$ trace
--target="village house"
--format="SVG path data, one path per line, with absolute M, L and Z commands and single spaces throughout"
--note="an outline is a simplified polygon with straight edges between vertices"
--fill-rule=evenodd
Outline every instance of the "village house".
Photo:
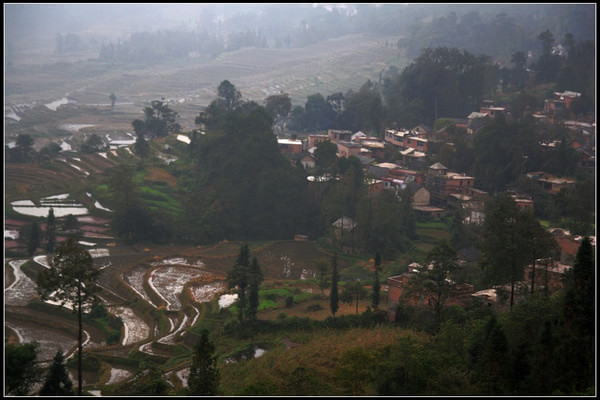
M 481 106 L 483 107 L 480 107 L 479 113 L 483 114 L 487 114 L 489 116 L 493 118 L 501 114 L 505 114 L 506 112 L 506 108 L 504 107 L 484 106 Z
M 527 286 L 528 288 L 531 287 L 532 279 L 534 284 L 534 290 L 544 289 L 550 295 L 563 288 L 565 284 L 563 280 L 566 272 L 570 270 L 572 266 L 558 262 L 550 258 L 546 259 L 537 259 L 535 263 L 535 269 L 533 268 L 533 264 L 527 265 L 524 269 L 523 281 Z
M 330 141 L 331 140 L 329 136 L 330 135 L 318 134 L 310 134 L 312 135 L 308 135 L 307 142 L 307 150 L 309 150 L 315 147 L 319 143 L 326 141 Z
M 385 154 L 385 143 L 381 141 L 376 138 L 370 138 L 366 137 L 362 138 L 356 140 L 355 142 L 361 145 L 363 149 L 365 149 L 376 159 L 382 159 Z
M 576 181 L 574 179 L 557 177 L 551 174 L 543 172 L 531 172 L 526 175 L 531 179 L 536 180 L 542 187 L 546 191 L 553 194 L 557 194 L 561 190 L 565 188 L 569 188 L 574 186 Z
M 584 236 L 576 235 L 572 235 L 568 230 L 560 228 L 551 228 L 547 230 L 552 234 L 558 245 L 560 250 L 560 260 L 564 263 L 573 263 Z M 591 236 L 590 239 L 593 247 L 595 248 L 595 236 Z
M 401 162 L 409 168 L 414 169 L 422 169 L 425 164 L 427 160 L 427 156 L 425 152 L 418 151 L 413 148 L 407 148 L 407 149 L 400 151 L 400 158 Z
M 305 153 L 301 159 L 300 157 L 300 162 L 304 169 L 309 170 L 311 170 L 315 168 L 315 160 L 313 156 L 309 153 Z
M 337 143 L 338 151 L 338 157 L 348 158 L 352 156 L 357 157 L 361 156 L 361 152 L 362 146 L 357 143 L 343 141 Z
M 490 117 L 487 113 L 473 112 L 468 115 L 467 120 L 467 134 L 472 135 L 479 131 Z
M 282 154 L 301 153 L 303 150 L 303 143 L 301 140 L 287 139 L 277 139 L 279 147 Z
M 335 143 L 344 142 L 350 142 L 352 139 L 352 132 L 348 130 L 337 130 L 329 129 L 328 132 L 328 136 L 329 140 Z
M 425 185 L 431 194 L 432 200 L 432 204 L 442 207 L 446 206 L 448 198 L 451 194 L 465 194 L 467 188 L 474 187 L 474 178 L 466 175 L 447 171 L 447 167 L 440 163 L 435 163 L 429 167 L 428 171 L 425 177 Z
M 400 168 L 393 168 L 388 171 L 388 175 L 391 177 L 398 178 L 403 180 L 407 183 L 414 182 L 418 184 L 422 184 L 424 182 L 423 173 L 408 169 Z
M 573 100 L 577 98 L 581 97 L 581 93 L 567 90 L 563 92 L 554 92 L 554 98 L 550 99 L 546 99 L 544 102 L 544 112 L 551 115 L 561 111 L 569 109 Z
M 411 281 L 420 271 L 423 267 L 416 263 L 413 263 L 408 266 L 409 271 L 398 275 L 388 277 L 386 281 L 388 297 L 387 304 L 388 317 L 390 321 L 396 321 L 396 311 L 399 305 L 403 302 L 412 306 L 424 306 L 431 307 L 432 305 L 427 300 L 422 292 L 410 292 Z M 458 305 L 464 307 L 469 307 L 471 296 L 473 292 L 473 286 L 466 283 L 455 284 L 446 302 L 446 306 Z M 431 265 L 427 268 L 431 269 Z
M 528 208 L 532 210 L 534 206 L 534 202 L 533 200 L 530 196 L 521 194 L 512 194 L 511 196 L 514 200 L 519 209 L 522 211 Z
M 392 163 L 387 163 L 379 163 L 367 166 L 366 175 L 379 179 L 386 177 L 391 169 L 401 168 L 398 164 Z

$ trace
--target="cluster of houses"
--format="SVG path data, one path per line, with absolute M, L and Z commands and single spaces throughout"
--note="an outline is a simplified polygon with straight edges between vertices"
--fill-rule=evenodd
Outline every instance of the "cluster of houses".
M 419 219 L 438 219 L 449 209 L 462 208 L 468 211 L 464 222 L 481 224 L 484 219 L 483 209 L 488 193 L 476 187 L 475 177 L 451 171 L 440 163 L 427 165 L 431 142 L 444 140 L 444 129 L 435 132 L 422 124 L 410 129 L 385 129 L 384 138 L 371 137 L 363 133 L 331 129 L 326 132 L 308 135 L 305 140 L 291 139 L 278 139 L 279 147 L 292 161 L 300 163 L 309 171 L 315 168 L 314 150 L 320 142 L 329 141 L 337 145 L 337 157 L 356 157 L 362 162 L 370 191 L 409 189 L 412 197 L 412 207 Z M 582 238 L 561 229 L 551 229 L 552 233 L 561 249 L 561 261 L 550 259 L 538 260 L 524 269 L 524 275 L 519 285 L 521 294 L 540 288 L 548 295 L 560 288 L 563 274 L 570 269 Z M 569 130 L 568 145 L 580 153 L 580 167 L 595 169 L 595 123 L 560 120 L 560 112 L 569 109 L 573 100 L 580 97 L 580 93 L 565 91 L 554 93 L 554 97 L 545 101 L 543 111 L 532 114 L 534 118 L 562 124 Z M 475 298 L 491 306 L 505 305 L 506 294 L 511 289 L 500 286 L 476 292 L 471 284 L 455 284 L 446 304 L 468 306 Z M 394 319 L 399 301 L 406 301 L 414 305 L 427 301 L 420 296 L 407 297 L 407 286 L 414 275 L 420 273 L 424 267 L 413 262 L 407 273 L 387 278 L 388 296 L 388 311 L 390 319 Z M 478 111 L 474 111 L 463 120 L 453 119 L 456 126 L 465 129 L 469 136 L 479 131 L 487 119 L 509 112 L 506 107 L 495 106 L 492 102 L 485 101 Z M 539 171 L 527 173 L 528 177 L 538 182 L 543 189 L 554 194 L 575 184 L 575 180 Z M 520 208 L 533 207 L 533 200 L 528 196 L 512 192 L 513 197 Z M 346 216 L 333 223 L 335 230 L 354 229 L 354 221 Z M 475 248 L 459 252 L 462 263 L 476 261 L 479 255 Z M 396 163 L 383 162 L 386 146 L 396 148 L 398 157 Z M 539 145 L 550 148 L 557 146 L 558 142 L 544 143 Z M 310 175 L 309 180 L 314 182 L 324 178 Z M 595 248 L 595 237 L 591 237 L 592 243 Z

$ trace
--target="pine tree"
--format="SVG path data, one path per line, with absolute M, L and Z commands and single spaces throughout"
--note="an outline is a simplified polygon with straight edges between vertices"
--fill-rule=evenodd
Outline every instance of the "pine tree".
M 244 244 L 240 249 L 240 252 L 232 270 L 228 274 L 227 279 L 229 288 L 236 288 L 238 296 L 237 304 L 239 321 L 243 323 L 245 309 L 247 305 L 246 295 L 248 284 L 248 271 L 250 267 L 250 253 L 248 245 Z
M 332 277 L 331 281 L 330 302 L 330 308 L 334 318 L 337 311 L 339 307 L 339 300 L 338 285 L 339 277 L 337 267 L 337 252 L 335 252 L 332 261 Z
M 558 379 L 560 388 L 564 391 L 582 391 L 594 386 L 595 312 L 595 281 L 594 274 L 595 266 L 592 246 L 589 238 L 585 237 L 580 245 L 573 268 L 566 274 L 565 285 L 565 292 L 562 315 L 562 326 L 560 332 L 560 348 L 557 352 L 562 365 L 569 365 L 568 369 L 563 372 Z
M 263 274 L 261 270 L 256 257 L 254 257 L 250 266 L 248 280 L 248 318 L 251 320 L 256 320 L 257 313 L 259 304 L 259 291 L 260 285 L 263 280 Z
M 33 255 L 40 244 L 41 238 L 41 230 L 39 225 L 37 221 L 34 221 L 31 225 L 29 236 L 27 243 L 27 250 L 29 255 Z
M 83 380 L 82 369 L 83 345 L 83 310 L 98 301 L 96 294 L 100 288 L 96 283 L 101 271 L 94 267 L 93 259 L 89 252 L 72 237 L 57 247 L 49 269 L 44 269 L 38 273 L 37 284 L 37 290 L 43 301 L 48 300 L 58 301 L 63 305 L 70 303 L 74 305 L 73 310 L 77 314 L 78 324 L 78 393 L 81 397 Z
M 190 395 L 207 396 L 213 396 L 217 393 L 219 378 L 219 372 L 217 366 L 217 358 L 214 354 L 215 350 L 215 345 L 208 339 L 208 330 L 203 330 L 200 338 L 194 349 L 194 355 L 190 369 L 190 374 L 188 380 L 188 392 Z
M 58 350 L 49 369 L 43 386 L 38 395 L 45 396 L 73 396 L 73 384 L 66 368 L 65 359 L 62 350 Z
M 53 208 L 50 208 L 47 219 L 46 236 L 47 241 L 46 246 L 46 251 L 53 253 L 56 243 L 56 226 L 55 217 L 54 213 Z

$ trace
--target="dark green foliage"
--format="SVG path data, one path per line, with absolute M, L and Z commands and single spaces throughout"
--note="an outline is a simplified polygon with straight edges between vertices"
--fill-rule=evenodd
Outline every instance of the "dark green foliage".
M 456 285 L 452 279 L 455 272 L 458 267 L 457 260 L 458 256 L 454 248 L 445 240 L 441 240 L 438 245 L 428 252 L 426 261 L 432 265 L 432 269 L 425 270 L 418 274 L 418 278 L 420 285 L 428 300 L 428 304 L 433 306 L 437 327 L 441 326 L 442 320 L 442 315 L 447 301 L 455 289 Z
M 293 296 L 287 296 L 285 300 L 285 304 L 286 308 L 290 308 L 294 304 L 294 300 Z
M 397 345 L 388 346 L 382 349 L 377 352 L 376 359 L 383 360 L 375 365 L 375 370 L 373 374 L 377 392 L 378 395 L 390 396 L 399 395 L 411 395 L 427 393 L 427 383 L 434 374 L 432 361 L 423 346 L 410 337 L 405 337 L 400 339 Z
M 319 92 L 308 96 L 307 99 L 302 116 L 302 125 L 305 131 L 319 131 L 329 129 L 335 125 L 336 114 L 331 105 Z
M 331 392 L 329 390 L 329 385 L 320 378 L 317 371 L 309 367 L 300 366 L 296 368 L 288 378 L 286 386 L 283 390 L 285 395 L 292 396 L 311 396 L 326 395 Z
M 223 80 L 220 84 L 218 88 L 218 94 L 217 101 L 219 105 L 223 106 L 226 111 L 229 112 L 240 106 L 241 94 L 237 88 L 233 84 L 227 80 Z
M 137 119 L 132 122 L 136 135 L 150 138 L 159 137 L 166 137 L 169 133 L 178 132 L 182 127 L 176 122 L 176 118 L 180 115 L 178 113 L 170 109 L 167 102 L 163 100 L 152 100 L 150 107 L 144 107 L 145 120 L 141 120 Z
M 17 138 L 14 148 L 6 148 L 6 157 L 8 162 L 30 162 L 34 155 L 34 147 L 33 149 L 34 140 L 30 135 L 26 134 L 20 134 Z
M 381 263 L 381 257 L 378 251 L 375 256 L 374 265 L 374 280 L 372 290 L 372 306 L 375 310 L 378 308 L 380 301 L 380 293 L 381 285 L 379 276 L 379 272 Z
M 416 234 L 416 222 L 413 210 L 410 205 L 410 194 L 408 190 L 402 194 L 402 202 L 390 191 L 386 191 L 376 194 L 362 197 L 358 206 L 358 212 L 357 235 L 364 250 L 371 252 L 379 251 L 383 257 L 393 259 L 397 254 L 410 248 L 409 238 L 414 238 Z
M 345 303 L 350 304 L 355 301 L 356 305 L 356 314 L 358 314 L 358 306 L 359 300 L 363 298 L 367 293 L 363 285 L 360 281 L 354 281 L 352 282 L 347 282 L 343 287 L 342 292 L 339 298 Z
M 127 208 L 136 203 L 138 187 L 134 180 L 134 172 L 132 168 L 124 164 L 120 164 L 120 165 L 111 171 L 110 170 L 109 185 L 112 192 L 114 208 L 118 210 Z
M 190 162 L 192 166 L 184 171 L 183 181 L 191 194 L 185 202 L 185 208 L 189 211 L 186 225 L 203 242 L 212 242 L 226 238 L 243 240 L 264 238 L 275 239 L 289 238 L 300 231 L 310 234 L 321 229 L 313 220 L 317 208 L 308 191 L 308 184 L 302 171 L 294 167 L 281 154 L 271 127 L 272 119 L 263 107 L 253 102 L 241 103 L 230 111 L 213 102 L 199 119 L 207 127 L 207 133 L 198 140 L 197 150 Z
M 96 153 L 100 151 L 106 150 L 108 147 L 100 137 L 96 134 L 91 134 L 88 138 L 81 146 L 81 152 L 85 154 L 89 154 Z
M 486 123 L 473 139 L 473 146 L 475 153 L 475 158 L 472 170 L 480 188 L 485 190 L 496 192 L 505 190 L 508 184 L 514 182 L 521 175 L 527 172 L 530 152 L 539 147 L 534 134 L 534 130 L 530 120 L 517 121 L 511 122 L 501 115 Z
M 56 224 L 55 219 L 54 212 L 53 208 L 50 208 L 47 219 L 46 224 L 46 245 L 45 249 L 50 253 L 53 253 L 56 243 Z
M 333 316 L 335 319 L 335 314 L 339 307 L 339 303 L 338 282 L 339 280 L 337 260 L 337 253 L 334 253 L 331 263 L 332 271 L 331 281 L 330 298 L 330 308 Z
M 51 142 L 45 146 L 40 150 L 38 155 L 39 159 L 41 162 L 48 161 L 52 159 L 57 157 L 62 150 L 62 149 L 59 144 L 55 143 L 56 142 Z
M 418 123 L 424 122 L 430 125 L 440 117 L 459 115 L 467 115 L 488 90 L 484 85 L 484 67 L 487 60 L 483 57 L 477 57 L 466 51 L 461 52 L 456 48 L 438 47 L 425 49 L 417 59 L 402 71 L 400 75 L 393 81 L 389 81 L 384 90 L 386 100 L 392 106 L 388 114 L 395 117 L 395 122 L 402 126 L 410 122 L 402 117 L 408 108 L 406 104 L 420 100 L 422 104 L 417 115 Z
M 229 272 L 227 276 L 228 288 L 235 288 L 238 295 L 238 298 L 236 303 L 238 310 L 238 318 L 241 324 L 244 321 L 247 304 L 247 298 L 248 286 L 250 282 L 250 253 L 248 245 L 246 244 L 241 246 L 239 254 L 233 267 Z
M 76 217 L 72 214 L 68 214 L 70 215 L 67 215 L 63 224 L 63 229 L 68 231 L 69 230 L 75 230 L 79 228 L 79 222 Z
M 342 356 L 339 367 L 336 371 L 335 377 L 347 388 L 347 395 L 358 396 L 364 394 L 365 387 L 373 378 L 373 368 L 376 364 L 376 360 L 373 354 L 369 353 L 363 347 L 356 347 L 346 351 Z
M 248 274 L 248 318 L 251 320 L 256 320 L 256 315 L 258 310 L 259 302 L 259 291 L 260 285 L 263 280 L 264 276 L 261 270 L 260 266 L 256 257 L 254 257 L 249 267 Z
M 380 88 L 369 80 L 359 89 L 358 93 L 350 93 L 346 96 L 344 109 L 339 118 L 339 126 L 344 129 L 348 129 L 354 132 L 361 131 L 378 135 L 383 131 L 382 123 L 384 114 L 384 110 L 381 97 L 379 93 Z
M 194 355 L 190 369 L 190 374 L 188 380 L 188 394 L 196 396 L 213 396 L 217 394 L 219 382 L 219 372 L 217 366 L 217 358 L 214 354 L 215 350 L 214 344 L 208 339 L 208 330 L 203 330 L 194 350 Z
M 530 250 L 522 244 L 529 242 L 534 234 L 533 230 L 539 225 L 533 220 L 533 216 L 526 211 L 520 211 L 512 197 L 504 192 L 487 201 L 485 210 L 486 216 L 484 224 L 483 242 L 481 247 L 489 267 L 487 271 L 491 283 L 496 284 L 511 283 L 510 304 L 512 309 L 514 302 L 514 290 L 515 282 L 521 280 L 524 266 L 532 260 Z
M 116 210 L 112 222 L 113 228 L 119 237 L 123 238 L 128 243 L 135 243 L 148 241 L 156 243 L 165 243 L 171 238 L 172 232 L 171 220 L 166 215 L 156 211 L 152 211 L 145 207 L 138 205 L 132 205 L 126 208 Z
M 26 396 L 34 385 L 42 375 L 42 370 L 37 364 L 37 357 L 39 345 L 37 342 L 17 344 L 9 344 L 5 345 L 5 361 L 4 365 L 5 383 L 5 394 L 17 396 Z
M 573 269 L 567 273 L 565 284 L 565 295 L 562 315 L 563 325 L 559 333 L 562 340 L 562 345 L 559 349 L 560 360 L 570 366 L 569 370 L 562 375 L 560 381 L 565 391 L 571 388 L 577 391 L 582 391 L 592 386 L 594 382 L 591 372 L 594 368 L 595 328 L 595 271 L 594 254 L 589 237 L 585 237 L 579 248 Z
M 29 225 L 24 226 L 20 231 L 19 237 L 25 242 L 28 254 L 33 255 L 41 243 L 42 236 L 42 232 L 39 224 L 36 220 Z
M 73 384 L 66 368 L 64 356 L 61 349 L 59 350 L 54 357 L 53 361 L 46 375 L 45 381 L 39 393 L 42 396 L 73 396 Z
M 286 117 L 290 113 L 292 106 L 291 100 L 288 94 L 275 94 L 277 95 L 272 95 L 266 98 L 265 103 L 265 108 L 268 113 L 275 119 L 278 117 Z
M 149 156 L 150 152 L 150 147 L 148 143 L 145 138 L 143 133 L 138 133 L 134 147 L 136 154 L 138 155 L 143 159 L 145 159 Z
M 92 258 L 89 252 L 72 237 L 65 242 L 57 246 L 49 270 L 44 269 L 39 272 L 37 280 L 37 290 L 43 300 L 49 299 L 60 302 L 62 306 L 67 303 L 73 304 L 73 309 L 78 316 L 78 396 L 82 394 L 82 366 L 83 346 L 82 325 L 83 309 L 97 302 L 96 292 L 100 289 L 96 282 L 101 272 L 94 267 Z
M 468 350 L 470 363 L 473 369 L 474 377 L 484 394 L 502 394 L 507 392 L 507 380 L 510 369 L 508 347 L 507 340 L 502 328 L 493 314 L 492 316 L 483 328 L 477 333 Z
M 317 168 L 317 172 L 322 174 L 325 173 L 331 173 L 335 171 L 337 160 L 337 145 L 329 140 L 317 143 L 314 153 L 315 161 L 315 167 Z
M 153 396 L 163 396 L 168 394 L 170 386 L 168 382 L 166 381 L 163 373 L 158 366 L 152 363 L 142 362 L 139 371 L 129 380 L 125 383 L 119 386 L 118 394 L 124 396 L 144 395 Z

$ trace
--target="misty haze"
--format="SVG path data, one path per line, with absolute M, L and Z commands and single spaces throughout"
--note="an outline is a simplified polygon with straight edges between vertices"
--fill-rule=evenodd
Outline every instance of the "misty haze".
M 32 4 L 4 3 L 4 56 L 5 396 L 199 396 L 595 396 L 596 255 L 596 4 L 474 4 L 264 3 Z

